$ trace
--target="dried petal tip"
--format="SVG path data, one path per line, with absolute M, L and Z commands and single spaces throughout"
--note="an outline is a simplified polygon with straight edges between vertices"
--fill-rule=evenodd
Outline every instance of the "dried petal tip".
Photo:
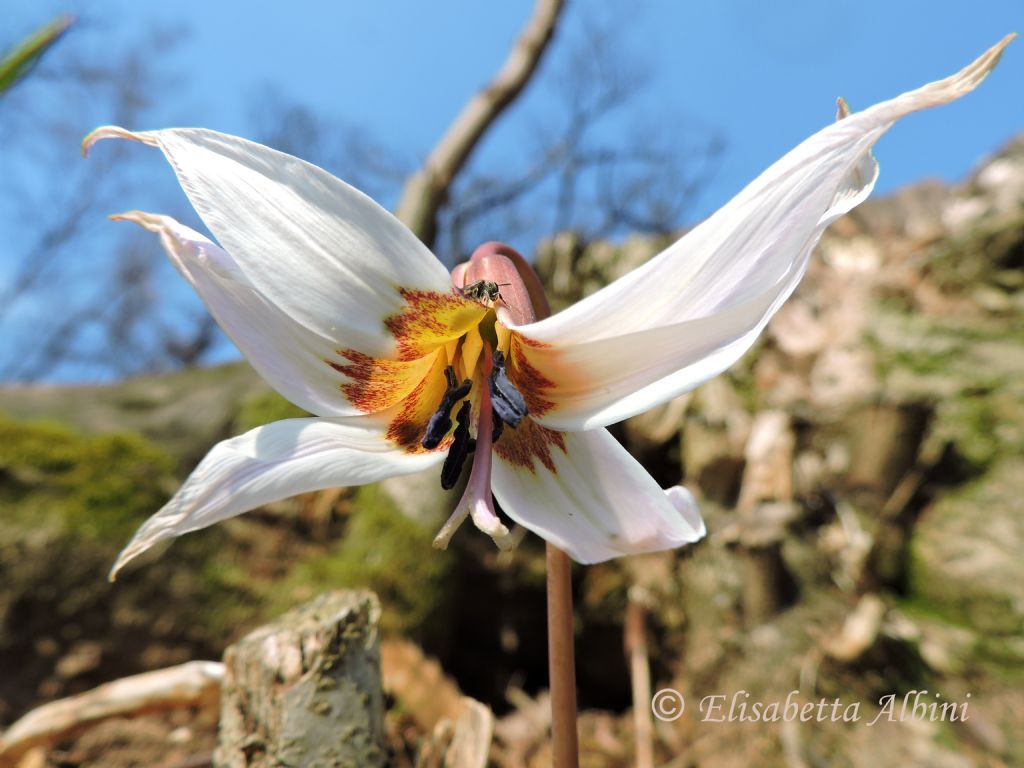
M 148 133 L 135 133 L 117 126 L 102 126 L 95 129 L 83 138 L 81 145 L 81 150 L 83 157 L 88 157 L 89 152 L 94 144 L 103 139 L 117 138 L 138 141 L 153 146 L 157 146 L 157 140 Z
M 842 96 L 837 99 L 837 106 L 836 121 L 841 120 L 849 116 L 852 112 L 847 102 Z
M 1004 37 L 1000 42 L 993 46 L 962 70 L 944 79 L 928 85 L 919 90 L 923 94 L 934 95 L 939 98 L 926 100 L 921 106 L 931 106 L 949 102 L 975 89 L 997 65 L 1005 48 L 1018 36 L 1015 32 Z
M 972 74 L 975 79 L 975 85 L 981 81 L 989 72 L 993 70 L 998 63 L 1004 50 L 1018 35 L 1016 32 L 1008 34 L 999 42 L 983 54 L 971 65 L 966 69 L 971 70 L 975 70 Z
M 126 211 L 126 212 L 108 215 L 108 219 L 112 221 L 127 221 L 138 225 L 150 231 L 159 233 L 164 218 L 159 215 L 136 210 Z

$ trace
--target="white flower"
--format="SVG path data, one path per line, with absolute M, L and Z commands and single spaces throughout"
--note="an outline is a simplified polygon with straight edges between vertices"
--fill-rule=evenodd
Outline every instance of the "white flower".
M 165 216 L 136 212 L 120 215 L 158 234 L 171 259 L 251 363 L 281 394 L 317 417 L 271 423 L 215 446 L 168 504 L 144 524 L 121 555 L 111 574 L 158 541 L 192 531 L 284 497 L 328 487 L 356 485 L 429 468 L 455 454 L 444 471 L 449 484 L 468 453 L 474 463 L 469 489 L 440 538 L 442 544 L 467 513 L 502 545 L 508 533 L 491 507 L 491 491 L 509 517 L 585 562 L 679 546 L 699 539 L 706 532 L 693 499 L 682 487 L 663 491 L 603 427 L 669 400 L 725 370 L 745 352 L 798 283 L 825 227 L 868 197 L 878 173 L 870 149 L 892 123 L 912 112 L 950 102 L 974 89 L 997 62 L 1011 35 L 957 74 L 850 115 L 822 129 L 780 159 L 713 216 L 640 268 L 561 313 L 535 322 L 517 306 L 530 287 L 514 278 L 495 302 L 486 290 L 469 297 L 459 289 L 469 282 L 517 272 L 485 267 L 503 252 L 493 247 L 451 275 L 401 223 L 357 190 L 302 160 L 238 138 L 195 128 L 133 133 L 117 127 L 98 128 L 83 141 L 84 151 L 103 138 L 129 138 L 160 148 L 218 244 Z M 510 422 L 492 443 L 492 417 Z

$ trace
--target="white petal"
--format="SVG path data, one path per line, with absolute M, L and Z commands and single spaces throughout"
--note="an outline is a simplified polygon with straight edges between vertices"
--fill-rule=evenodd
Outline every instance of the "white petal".
M 452 292 L 448 271 L 403 224 L 365 195 L 310 163 L 246 140 L 201 129 L 179 129 L 134 133 L 113 126 L 95 130 L 83 142 L 84 151 L 103 138 L 130 138 L 161 148 L 193 205 L 220 244 L 229 252 L 255 288 L 283 311 L 318 334 L 377 358 L 394 354 L 394 341 L 381 321 L 399 312 L 406 302 L 398 290 Z
M 706 533 L 706 526 L 701 516 L 697 502 L 690 491 L 682 486 L 673 486 L 665 491 L 669 501 L 697 533 L 698 538 L 702 538 Z
M 561 428 L 588 428 L 618 420 L 670 399 L 727 367 L 750 346 L 773 313 L 792 292 L 805 271 L 809 256 L 827 224 L 867 198 L 878 174 L 870 149 L 895 120 L 918 110 L 950 102 L 975 88 L 997 61 L 1009 37 L 958 74 L 848 116 L 818 132 L 773 165 L 718 212 L 646 264 L 570 308 L 550 318 L 517 329 L 522 335 L 539 343 L 548 359 L 561 355 L 571 362 L 576 399 L 550 391 L 543 395 L 557 401 L 554 410 L 538 418 L 541 423 Z M 628 370 L 627 382 L 609 383 L 600 376 L 609 355 L 614 353 L 616 364 Z M 559 390 L 565 384 L 531 352 L 530 357 Z M 618 338 L 623 342 L 612 346 L 593 343 Z M 713 359 L 699 363 L 697 352 Z M 644 398 L 632 393 L 647 387 Z M 720 317 L 724 327 L 714 327 Z
M 749 349 L 775 310 L 789 295 L 802 275 L 802 270 L 788 278 L 788 288 L 780 292 L 774 288 L 712 317 L 684 321 L 638 332 L 576 344 L 533 347 L 519 343 L 515 344 L 515 362 L 522 354 L 550 385 L 540 385 L 539 399 L 545 402 L 544 410 L 531 411 L 531 417 L 544 426 L 561 430 L 587 430 L 618 422 L 690 390 L 727 369 Z
M 200 463 L 173 498 L 142 526 L 119 556 L 110 574 L 112 580 L 123 566 L 159 541 L 204 528 L 267 503 L 302 493 L 332 487 L 358 485 L 425 469 L 443 460 L 444 452 L 410 454 L 383 439 L 379 421 L 370 416 L 351 419 L 291 419 L 259 427 L 215 446 Z
M 218 323 L 260 374 L 286 398 L 312 413 L 322 416 L 353 416 L 362 413 L 343 396 L 341 386 L 348 380 L 326 362 L 338 359 L 336 344 L 293 320 L 254 288 L 228 253 L 204 236 L 166 216 L 133 211 L 112 218 L 134 222 L 158 235 L 173 264 L 198 293 Z
M 564 550 L 580 563 L 593 563 L 624 555 L 670 549 L 699 540 L 706 532 L 692 497 L 681 487 L 663 491 L 636 460 L 604 428 L 587 432 L 563 434 L 564 450 L 553 445 L 550 455 L 554 472 L 536 460 L 532 469 L 508 461 L 496 450 L 492 479 L 492 489 L 502 508 L 511 518 Z M 504 441 L 511 430 L 505 429 Z

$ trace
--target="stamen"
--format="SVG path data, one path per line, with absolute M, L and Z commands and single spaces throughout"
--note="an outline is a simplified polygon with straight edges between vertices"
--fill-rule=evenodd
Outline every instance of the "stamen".
M 453 366 L 447 366 L 444 373 L 447 381 L 447 389 L 436 412 L 430 418 L 421 444 L 423 448 L 431 450 L 437 447 L 448 433 L 453 425 L 450 416 L 451 408 L 470 393 L 473 383 L 467 379 L 459 386 Z
M 513 428 L 517 427 L 528 413 L 524 398 L 507 376 L 503 352 L 495 350 L 493 354 L 493 367 L 488 380 L 488 388 L 495 412 L 501 420 Z
M 465 400 L 460 408 L 456 418 L 457 424 L 454 435 L 454 440 L 445 459 L 441 473 L 441 485 L 444 490 L 449 490 L 456 485 L 461 474 L 463 466 L 469 454 L 470 443 L 472 439 L 469 433 L 469 425 L 471 408 L 469 400 Z
M 514 544 L 513 537 L 494 511 L 491 488 L 492 446 L 492 404 L 488 388 L 481 388 L 479 416 L 477 426 L 477 448 L 470 477 L 466 489 L 455 510 L 434 539 L 434 547 L 445 549 L 459 526 L 470 515 L 478 529 L 490 535 L 500 549 L 510 549 Z M 491 363 L 489 351 L 485 346 L 485 376 Z

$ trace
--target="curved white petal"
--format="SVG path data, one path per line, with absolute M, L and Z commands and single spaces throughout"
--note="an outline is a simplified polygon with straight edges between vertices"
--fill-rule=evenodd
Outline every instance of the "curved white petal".
M 543 395 L 557 401 L 554 410 L 538 418 L 541 423 L 562 428 L 589 428 L 621 419 L 671 398 L 725 368 L 749 347 L 772 314 L 790 294 L 802 276 L 811 253 L 826 226 L 868 197 L 878 173 L 869 150 L 894 121 L 918 110 L 947 103 L 974 89 L 995 65 L 1010 36 L 958 74 L 845 117 L 810 137 L 763 173 L 718 212 L 646 264 L 561 313 L 515 330 L 544 348 L 543 355 L 527 355 L 558 390 L 564 382 L 540 364 L 540 358 L 572 360 L 576 401 L 546 391 Z M 609 385 L 599 374 L 613 350 L 621 367 L 629 368 L 629 386 Z M 715 357 L 713 363 L 694 367 L 698 351 Z M 611 346 L 593 343 L 616 339 L 623 342 Z M 737 315 L 725 316 L 738 310 L 745 320 L 737 325 Z M 630 393 L 647 387 L 643 398 Z M 689 326 L 690 321 L 704 321 L 702 326 Z M 716 319 L 729 327 L 715 328 Z
M 693 388 L 726 370 L 750 348 L 775 310 L 789 296 L 803 274 L 803 266 L 787 278 L 783 287 L 776 286 L 741 304 L 724 310 L 714 317 L 689 320 L 660 327 L 579 344 L 532 347 L 515 344 L 515 354 L 524 356 L 532 368 L 542 372 L 545 383 L 538 394 L 546 409 L 530 416 L 541 425 L 558 430 L 588 430 L 621 421 Z
M 111 217 L 131 221 L 159 235 L 162 244 L 173 264 L 197 292 L 221 327 L 261 375 L 283 396 L 312 413 L 321 416 L 355 416 L 363 412 L 345 399 L 341 387 L 348 379 L 327 363 L 337 359 L 336 344 L 295 321 L 255 289 L 229 254 L 207 238 L 167 216 L 134 211 Z
M 351 419 L 290 419 L 260 427 L 216 445 L 199 464 L 173 498 L 158 512 L 143 524 L 126 548 L 119 555 L 110 575 L 112 580 L 124 565 L 160 541 L 204 528 L 267 503 L 302 493 L 332 487 L 358 485 L 425 469 L 443 460 L 444 452 L 409 454 L 383 438 L 379 422 L 370 416 Z
M 677 511 L 694 530 L 698 539 L 706 535 L 706 527 L 700 513 L 698 504 L 690 491 L 682 486 L 673 486 L 665 491 L 667 498 Z
M 492 477 L 492 489 L 502 508 L 511 518 L 569 553 L 572 558 L 581 563 L 594 563 L 620 556 L 669 549 L 697 541 L 705 535 L 705 529 L 692 496 L 683 488 L 662 490 L 636 460 L 603 428 L 594 431 L 563 434 L 565 449 L 555 448 L 551 451 L 554 472 L 536 460 L 532 469 L 507 461 L 496 451 Z
M 394 341 L 382 321 L 398 313 L 406 303 L 399 290 L 451 292 L 449 273 L 431 253 L 403 224 L 365 195 L 310 163 L 249 141 L 203 129 L 178 129 L 133 133 L 117 127 L 103 127 L 88 135 L 82 145 L 86 152 L 98 139 L 126 137 L 161 148 L 193 205 L 220 244 L 229 252 L 254 287 L 284 312 L 320 335 L 374 357 L 388 357 L 394 354 Z

